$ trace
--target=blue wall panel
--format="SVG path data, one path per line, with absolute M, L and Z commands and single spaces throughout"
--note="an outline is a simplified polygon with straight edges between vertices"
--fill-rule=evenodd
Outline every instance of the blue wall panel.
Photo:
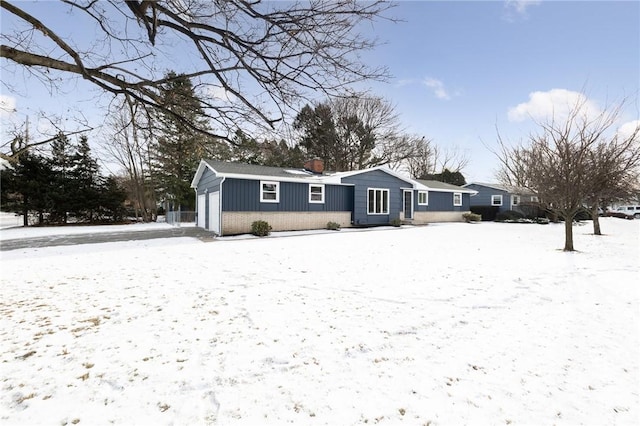
M 505 211 L 510 209 L 511 197 L 509 192 L 484 186 L 485 185 L 471 184 L 465 187 L 471 189 L 478 191 L 478 192 L 475 196 L 471 198 L 471 205 L 476 206 L 491 206 L 491 199 L 493 195 L 502 195 L 502 204 L 499 208 L 499 211 Z
M 343 178 L 342 183 L 354 184 L 354 209 L 353 220 L 355 225 L 371 225 L 388 224 L 391 220 L 399 218 L 400 213 L 403 208 L 402 188 L 409 188 L 413 185 L 405 181 L 380 170 L 374 170 L 369 172 L 365 172 L 354 176 Z M 367 213 L 368 209 L 368 188 L 389 189 L 389 214 L 383 215 L 370 215 Z
M 349 186 L 331 185 L 325 185 L 325 204 L 309 203 L 309 183 L 279 182 L 279 203 L 260 202 L 260 180 L 232 179 L 227 178 L 223 184 L 223 190 L 222 211 L 279 211 L 283 212 L 300 211 L 351 211 L 353 203 L 353 188 Z
M 419 211 L 423 212 L 430 211 L 470 211 L 470 194 L 466 193 L 462 193 L 462 206 L 453 206 L 453 192 L 444 192 L 428 191 L 428 206 L 418 205 L 418 191 L 415 191 L 414 204 L 414 211 Z
M 219 185 L 223 178 L 217 177 L 210 169 L 206 168 L 205 169 L 197 185 L 197 193 L 202 194 L 206 192 L 213 192 L 219 190 Z

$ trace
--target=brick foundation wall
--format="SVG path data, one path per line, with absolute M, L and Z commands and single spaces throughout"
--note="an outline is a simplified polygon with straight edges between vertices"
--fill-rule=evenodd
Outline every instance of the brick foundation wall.
M 413 224 L 420 224 L 438 222 L 460 222 L 464 221 L 462 215 L 468 212 L 436 211 L 432 211 L 428 212 L 414 212 Z
M 222 235 L 229 235 L 251 233 L 251 225 L 253 221 L 262 220 L 268 222 L 272 228 L 272 231 L 286 231 L 320 229 L 325 229 L 329 221 L 338 223 L 343 227 L 351 227 L 351 212 L 222 212 Z

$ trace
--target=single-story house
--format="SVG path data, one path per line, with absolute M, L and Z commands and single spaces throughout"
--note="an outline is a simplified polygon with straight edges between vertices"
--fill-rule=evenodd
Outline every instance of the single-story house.
M 523 206 L 527 206 L 538 203 L 538 197 L 534 192 L 526 188 L 492 183 L 483 183 L 472 182 L 462 186 L 478 192 L 471 198 L 471 207 L 478 206 L 486 207 L 487 206 L 497 207 L 499 212 L 502 212 L 510 210 L 521 211 Z
M 463 213 L 469 211 L 470 195 L 476 191 L 459 187 L 447 188 L 433 184 L 429 185 L 406 177 L 384 166 L 348 172 L 325 172 L 322 160 L 309 160 L 303 168 L 272 167 L 202 159 L 191 184 L 196 193 L 197 225 L 221 235 L 230 235 L 250 232 L 252 222 L 259 220 L 267 221 L 274 231 L 320 229 L 325 228 L 328 222 L 337 222 L 341 227 L 385 225 L 395 220 L 418 224 L 439 221 L 461 221 Z

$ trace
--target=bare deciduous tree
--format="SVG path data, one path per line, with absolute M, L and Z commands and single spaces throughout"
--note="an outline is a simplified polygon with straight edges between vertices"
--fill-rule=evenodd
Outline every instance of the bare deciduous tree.
M 444 172 L 446 170 L 453 172 L 460 172 L 468 165 L 469 157 L 455 148 L 443 148 L 435 144 L 433 140 L 422 137 L 415 136 L 410 139 L 410 144 L 413 148 L 411 155 L 407 157 L 405 162 L 411 176 L 418 179 Z
M 590 153 L 590 177 L 592 192 L 586 200 L 587 205 L 591 208 L 591 214 L 593 221 L 594 235 L 601 235 L 601 231 L 599 219 L 599 208 L 603 208 L 615 202 L 632 200 L 640 191 L 640 120 L 629 133 L 625 134 L 618 130 L 613 136 L 602 138 Z
M 69 125 L 63 117 L 49 116 L 41 114 L 36 118 L 41 130 L 37 139 L 31 136 L 32 132 L 28 118 L 25 122 L 18 125 L 14 123 L 12 129 L 6 128 L 4 130 L 9 136 L 8 140 L 4 141 L 0 146 L 0 158 L 9 162 L 14 162 L 24 153 L 33 149 L 45 148 L 54 141 L 62 134 L 68 137 L 85 133 L 92 130 L 85 119 L 81 117 L 76 117 L 75 124 L 77 130 L 67 131 Z
M 531 189 L 548 208 L 561 216 L 565 221 L 565 251 L 573 251 L 573 221 L 577 212 L 594 199 L 611 192 L 616 193 L 620 183 L 629 184 L 629 180 L 625 178 L 625 174 L 632 175 L 632 169 L 637 167 L 637 160 L 632 161 L 624 154 L 625 150 L 633 146 L 637 151 L 637 128 L 633 136 L 622 140 L 617 138 L 607 139 L 607 134 L 612 130 L 620 115 L 624 102 L 595 114 L 589 110 L 586 96 L 571 105 L 566 119 L 558 120 L 553 117 L 545 121 L 535 122 L 540 129 L 538 134 L 532 134 L 526 142 L 510 148 L 499 136 L 501 169 L 498 176 L 503 183 Z M 617 175 L 618 182 L 607 177 L 608 170 Z
M 113 96 L 128 96 L 142 107 L 158 109 L 168 114 L 177 114 L 165 107 L 160 88 L 167 83 L 164 72 L 169 67 L 193 82 L 200 92 L 207 95 L 201 102 L 214 130 L 203 129 L 185 117 L 175 116 L 194 129 L 228 140 L 232 129 L 241 128 L 247 123 L 272 126 L 286 116 L 291 107 L 320 93 L 330 96 L 347 91 L 353 83 L 369 79 L 386 79 L 387 69 L 369 67 L 362 63 L 357 52 L 375 47 L 376 41 L 364 37 L 357 31 L 361 23 L 381 18 L 392 5 L 380 0 L 361 2 L 349 0 L 286 2 L 184 0 L 130 1 L 60 0 L 58 7 L 67 12 L 75 28 L 93 24 L 96 30 L 81 35 L 89 39 L 66 39 L 66 33 L 43 13 L 39 19 L 37 8 L 32 13 L 24 4 L 2 0 L 3 25 L 0 55 L 5 59 L 3 67 L 26 70 L 55 89 L 59 78 L 79 77 Z M 171 63 L 161 62 L 158 58 L 170 58 Z
M 148 130 L 147 118 L 138 108 L 137 103 L 123 101 L 117 113 L 110 116 L 109 125 L 111 131 L 107 134 L 104 146 L 106 153 L 120 165 L 126 174 L 123 184 L 133 205 L 136 216 L 147 222 L 155 220 L 156 204 L 155 193 L 151 179 L 150 149 L 151 135 L 145 130 Z
M 437 173 L 437 167 L 436 156 L 437 148 L 431 139 L 426 139 L 425 137 L 415 136 L 409 138 L 409 143 L 413 149 L 412 155 L 405 161 L 409 174 L 414 178 L 420 178 L 427 175 Z
M 397 140 L 399 129 L 399 117 L 391 103 L 379 97 L 350 97 L 348 98 L 336 98 L 330 104 L 331 109 L 334 116 L 337 139 L 342 147 L 345 163 L 344 170 L 357 170 L 389 163 L 393 157 L 401 152 L 393 142 Z
M 292 126 L 298 133 L 297 137 L 301 147 L 305 150 L 307 155 L 323 159 L 327 168 L 338 171 L 355 170 L 388 164 L 393 165 L 398 164 L 414 152 L 406 137 L 401 134 L 399 117 L 391 103 L 379 97 L 364 96 L 360 97 L 339 97 L 313 106 L 307 105 L 299 112 Z

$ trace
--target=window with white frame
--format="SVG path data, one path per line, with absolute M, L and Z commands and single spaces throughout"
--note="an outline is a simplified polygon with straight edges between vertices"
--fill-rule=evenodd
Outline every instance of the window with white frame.
M 388 214 L 389 210 L 389 189 L 384 189 L 368 188 L 368 214 L 372 215 L 379 214 Z
M 324 203 L 324 199 L 325 189 L 324 185 L 313 184 L 309 184 L 309 203 Z
M 520 204 L 520 196 L 518 195 L 512 195 L 511 199 L 512 203 L 512 206 L 516 206 Z
M 269 181 L 260 181 L 260 188 L 261 186 L 260 195 L 260 202 L 271 203 L 279 203 L 279 182 Z
M 531 196 L 531 202 L 537 203 L 539 200 L 537 196 Z
M 418 194 L 418 205 L 428 205 L 428 192 L 426 191 L 419 191 Z
M 453 205 L 456 206 L 462 206 L 462 194 L 460 193 L 453 193 Z
M 502 196 L 503 195 L 492 195 L 491 198 L 491 205 L 494 206 L 502 206 L 503 201 Z

